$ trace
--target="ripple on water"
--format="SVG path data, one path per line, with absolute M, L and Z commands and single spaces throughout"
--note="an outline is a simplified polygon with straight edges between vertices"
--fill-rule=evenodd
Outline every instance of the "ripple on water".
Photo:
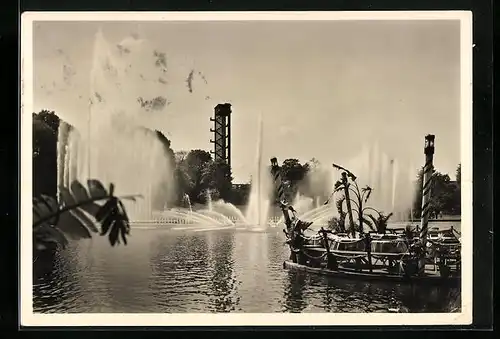
M 459 290 L 425 290 L 402 286 L 343 281 L 303 273 L 284 270 L 281 265 L 288 255 L 283 236 L 280 232 L 237 232 L 231 231 L 195 232 L 136 230 L 127 246 L 111 247 L 107 241 L 96 240 L 71 244 L 66 250 L 56 254 L 53 262 L 47 258 L 38 259 L 35 266 L 34 295 L 33 303 L 35 312 L 55 313 L 62 312 L 143 312 L 166 313 L 203 312 L 359 312 L 445 312 L 452 309 L 459 310 L 460 300 Z

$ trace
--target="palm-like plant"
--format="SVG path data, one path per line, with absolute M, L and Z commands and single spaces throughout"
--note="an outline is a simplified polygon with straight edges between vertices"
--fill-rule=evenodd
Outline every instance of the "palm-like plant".
M 53 198 L 45 195 L 33 198 L 33 235 L 35 249 L 42 250 L 56 246 L 66 247 L 69 238 L 75 240 L 93 237 L 91 233 L 97 233 L 101 235 L 107 235 L 112 246 L 119 244 L 120 240 L 127 245 L 127 237 L 130 233 L 129 219 L 121 199 L 128 199 L 133 200 L 141 195 L 133 195 L 118 197 L 114 195 L 114 185 L 111 184 L 108 192 L 99 180 L 92 179 L 87 181 L 88 189 L 76 180 L 71 183 L 70 188 L 60 187 L 61 204 Z M 104 202 L 101 206 L 97 202 Z M 100 225 L 100 229 L 96 226 Z
M 347 214 L 348 213 L 343 210 L 343 204 L 345 200 L 345 196 L 343 196 L 337 200 L 336 203 L 337 210 L 339 214 L 338 220 L 338 224 L 337 228 L 339 229 L 339 232 L 345 232 L 345 221 Z
M 349 198 L 349 202 L 351 206 L 351 213 L 354 212 L 358 215 L 358 225 L 354 224 L 350 226 L 348 231 L 353 234 L 357 231 L 363 233 L 364 224 L 377 233 L 385 233 L 388 225 L 388 220 L 394 214 L 392 213 L 386 215 L 379 211 L 369 206 L 364 206 L 368 201 L 373 190 L 371 186 L 359 187 L 356 180 L 357 178 L 353 173 L 341 166 L 333 164 L 333 167 L 343 171 L 343 179 L 336 182 L 334 189 L 334 193 L 342 190 L 346 192 L 343 197 L 337 203 L 337 210 L 342 211 L 343 202 L 346 201 L 345 194 L 348 193 L 356 199 Z M 376 212 L 376 218 L 371 213 L 372 212 Z M 348 181 L 350 178 L 350 184 Z
M 336 233 L 343 233 L 345 232 L 345 228 L 343 223 L 342 223 L 341 219 L 337 217 L 334 217 L 329 220 L 328 221 L 328 229 Z
M 387 214 L 389 215 L 385 215 L 381 212 L 376 211 L 378 213 L 377 217 L 375 217 L 371 214 L 366 215 L 371 219 L 372 223 L 372 224 L 368 226 L 374 231 L 381 234 L 385 234 L 388 226 L 388 222 L 389 218 L 394 214 L 392 213 Z

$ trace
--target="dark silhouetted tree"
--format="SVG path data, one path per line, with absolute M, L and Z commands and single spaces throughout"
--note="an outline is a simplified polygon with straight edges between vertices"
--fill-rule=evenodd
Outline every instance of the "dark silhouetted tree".
M 431 187 L 430 210 L 430 218 L 437 218 L 443 215 L 460 215 L 460 187 L 457 182 L 451 181 L 449 175 L 440 173 L 434 169 Z M 422 197 L 422 189 L 423 173 L 421 169 L 417 176 L 417 181 L 416 198 L 414 202 L 414 218 L 420 218 Z
M 285 159 L 280 168 L 281 177 L 286 191 L 287 199 L 291 201 L 298 191 L 299 185 L 304 179 L 309 170 L 309 166 L 307 163 L 302 165 L 298 159 Z
M 215 161 L 211 161 L 207 163 L 202 172 L 202 181 L 203 189 L 206 190 L 208 189 L 211 193 L 218 194 L 216 195 L 212 195 L 212 199 L 220 198 L 226 201 L 229 201 L 231 197 L 232 181 L 231 173 L 231 169 L 225 161 L 221 160 L 217 160 Z
M 33 120 L 32 124 L 33 128 L 33 194 L 37 196 L 44 194 L 55 198 L 57 194 L 57 140 L 59 124 L 60 120 L 54 112 L 43 110 L 39 113 L 33 113 Z
M 186 173 L 187 175 L 182 174 L 178 175 L 184 179 L 189 178 L 189 183 L 185 184 L 186 193 L 189 195 L 192 202 L 204 202 L 203 191 L 208 187 L 204 187 L 205 180 L 203 180 L 203 175 L 208 173 L 205 169 L 212 161 L 210 153 L 204 150 L 197 149 L 189 152 L 186 157 L 182 162 L 181 171 Z

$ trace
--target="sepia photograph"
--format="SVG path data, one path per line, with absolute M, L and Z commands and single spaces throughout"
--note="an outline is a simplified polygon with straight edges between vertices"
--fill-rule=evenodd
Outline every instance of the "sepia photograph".
M 21 200 L 21 323 L 26 326 L 87 325 L 157 326 L 204 325 L 295 325 L 471 324 L 472 317 L 472 17 L 471 12 L 394 12 L 181 12 L 177 13 L 29 12 L 22 15 Z

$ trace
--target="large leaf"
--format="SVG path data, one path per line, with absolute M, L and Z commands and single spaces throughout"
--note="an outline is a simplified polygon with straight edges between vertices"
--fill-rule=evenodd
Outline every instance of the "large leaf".
M 89 229 L 89 225 L 87 220 L 83 219 L 77 214 L 73 211 L 67 211 L 61 214 L 59 222 L 56 226 L 59 229 L 67 236 L 71 239 L 76 240 L 84 239 L 88 239 L 92 237 L 91 231 Z
M 365 202 L 367 202 L 372 192 L 372 188 L 369 186 L 367 186 L 362 189 L 363 194 L 364 193 L 366 193 L 366 195 L 364 201 Z
M 61 222 L 57 225 L 60 228 L 66 233 L 82 234 L 80 228 L 85 228 L 87 232 L 84 233 L 89 233 L 88 230 L 97 233 L 98 230 L 93 221 L 84 213 L 86 206 L 93 205 L 99 207 L 98 205 L 88 200 L 79 201 L 70 191 L 70 190 L 64 187 L 60 187 L 60 195 L 63 202 L 63 206 L 75 206 L 86 201 L 89 202 L 80 206 L 82 207 L 76 207 L 66 212 L 62 213 L 61 218 L 65 218 L 65 220 L 68 224 Z
M 375 231 L 376 231 L 375 226 L 374 228 L 373 222 L 369 220 L 364 217 L 363 218 L 363 224 L 367 225 L 370 229 L 370 230 Z M 368 216 L 371 217 L 371 215 Z
M 380 221 L 379 219 L 374 217 L 373 215 L 369 214 L 368 215 L 368 216 L 371 220 L 373 224 L 373 225 L 369 227 L 374 231 L 380 232 Z
M 99 210 L 96 215 L 97 221 L 101 223 L 102 226 L 100 234 L 105 236 L 107 233 L 111 245 L 114 246 L 122 241 L 126 246 L 127 242 L 126 236 L 130 233 L 129 219 L 122 203 L 118 198 L 111 196 Z M 112 192 L 112 186 L 110 190 Z
M 393 212 L 390 213 L 386 216 L 384 216 L 384 222 L 385 222 L 387 223 L 389 219 L 390 219 L 393 214 Z
M 109 239 L 113 246 L 121 241 L 127 243 L 126 235 L 130 233 L 129 219 L 121 201 L 113 195 L 114 187 L 111 183 L 109 193 L 104 187 L 100 181 L 92 179 L 88 181 L 88 191 L 79 181 L 73 181 L 70 186 L 71 190 L 66 187 L 60 187 L 61 206 L 54 198 L 43 196 L 33 199 L 33 218 L 36 237 L 35 240 L 50 242 L 58 241 L 65 243 L 66 239 L 64 235 L 76 240 L 84 238 L 91 238 L 91 232 L 105 234 L 109 233 Z M 48 230 L 57 229 L 61 231 L 57 237 L 54 232 L 49 235 Z M 135 196 L 131 195 L 122 198 L 135 200 Z M 98 205 L 96 201 L 105 201 L 103 206 Z M 97 228 L 97 223 L 101 223 L 101 231 Z
M 90 179 L 87 181 L 89 192 L 90 197 L 95 198 L 104 198 L 108 197 L 108 193 L 107 191 L 101 182 L 95 179 Z M 109 195 L 113 195 L 113 192 L 110 192 Z
M 39 227 L 37 227 L 34 233 L 34 238 L 35 242 L 38 242 L 44 244 L 51 243 L 62 246 L 64 248 L 68 243 L 68 241 L 63 233 L 56 228 L 47 224 L 44 224 Z M 46 248 L 48 246 L 43 246 L 44 247 Z
M 343 196 L 336 201 L 336 205 L 339 215 L 342 215 L 344 213 L 343 208 L 343 204 L 347 197 Z
M 70 187 L 71 189 L 71 193 L 77 203 L 78 202 L 88 201 L 92 198 L 91 196 L 87 190 L 79 181 L 76 180 L 71 183 Z M 81 209 L 92 215 L 96 214 L 100 207 L 99 205 L 94 202 L 89 203 L 81 206 Z
M 59 216 L 57 212 L 59 208 L 59 205 L 55 199 L 51 197 L 44 195 L 39 196 L 41 197 L 33 197 L 33 223 L 37 223 L 38 221 L 43 219 L 47 219 L 47 223 L 52 224 L 57 224 Z

